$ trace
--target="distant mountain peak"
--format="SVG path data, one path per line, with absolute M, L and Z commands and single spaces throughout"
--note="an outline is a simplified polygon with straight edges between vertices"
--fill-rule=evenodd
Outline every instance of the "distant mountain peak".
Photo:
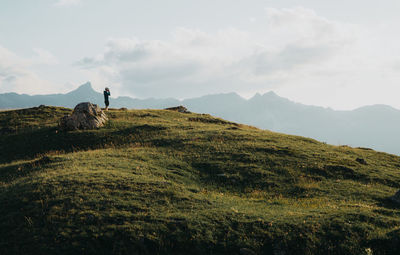
M 234 92 L 228 92 L 230 93 L 226 93 L 216 94 L 216 96 L 220 96 L 228 98 L 236 98 L 234 99 L 239 98 L 240 98 L 242 97 L 238 94 Z
M 244 100 L 241 96 L 234 92 L 231 92 L 227 93 L 213 94 L 205 95 L 200 97 L 187 99 L 185 100 L 193 100 L 210 99 L 235 99 Z
M 270 98 L 280 98 L 280 96 L 278 96 L 275 92 L 271 91 L 270 91 L 268 92 L 267 92 L 263 94 L 262 94 L 258 92 L 255 94 L 254 95 L 252 98 L 253 99 Z
M 253 97 L 254 98 L 258 98 L 262 96 L 261 94 L 257 92 Z
M 93 90 L 91 82 L 90 83 L 89 81 L 85 83 L 80 86 L 79 86 L 77 90 L 85 89 L 89 89 Z
M 263 94 L 257 93 L 251 98 L 249 99 L 252 100 L 257 100 L 274 99 L 280 99 L 282 98 L 275 93 L 276 92 L 270 91 L 268 92 Z
M 95 91 L 92 86 L 92 85 L 89 81 L 81 85 L 76 89 L 72 91 L 69 93 L 68 94 L 74 93 L 72 94 L 74 94 L 78 93 L 83 95 L 87 94 L 91 94 Z
M 361 111 L 370 112 L 395 112 L 399 111 L 391 106 L 382 104 L 377 104 L 373 105 L 369 105 L 358 108 L 352 111 L 359 112 L 363 112 Z
M 274 91 L 270 91 L 268 92 L 263 94 L 264 98 L 265 96 L 272 97 L 279 97 Z

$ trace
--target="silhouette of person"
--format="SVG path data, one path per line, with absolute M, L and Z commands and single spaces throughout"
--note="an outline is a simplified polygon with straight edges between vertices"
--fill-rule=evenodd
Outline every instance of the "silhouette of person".
M 105 106 L 106 106 L 105 110 L 108 111 L 109 101 L 110 91 L 108 87 L 106 87 L 103 93 L 104 94 Z

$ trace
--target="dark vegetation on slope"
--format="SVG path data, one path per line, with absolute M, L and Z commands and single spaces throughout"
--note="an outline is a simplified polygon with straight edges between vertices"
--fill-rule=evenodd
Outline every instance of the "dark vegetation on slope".
M 400 207 L 388 200 L 400 187 L 400 157 L 367 149 L 331 146 L 310 139 L 265 131 L 215 118 L 209 115 L 158 110 L 133 110 L 127 111 L 111 110 L 108 114 L 110 120 L 105 128 L 89 131 L 57 132 L 57 120 L 72 110 L 64 108 L 43 107 L 0 112 L 0 254 L 155 254 L 240 254 L 240 249 L 247 248 L 258 254 L 369 254 L 396 254 L 400 248 Z

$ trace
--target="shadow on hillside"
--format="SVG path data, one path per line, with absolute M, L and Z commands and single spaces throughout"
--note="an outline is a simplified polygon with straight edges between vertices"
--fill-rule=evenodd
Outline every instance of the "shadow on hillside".
M 390 198 L 392 197 L 388 197 L 386 198 L 382 198 L 378 200 L 378 205 L 379 207 L 389 209 L 389 211 L 384 209 L 379 209 L 375 210 L 375 212 L 388 215 L 388 216 L 397 217 L 397 211 L 395 214 L 392 210 L 400 209 L 400 204 L 397 203 Z
M 55 159 L 44 156 L 39 159 L 26 163 L 12 165 L 4 167 L 0 167 L 0 182 L 10 182 L 20 177 L 22 177 L 30 174 L 31 173 L 41 170 L 43 166 L 44 166 L 50 163 L 56 162 L 56 160 Z
M 50 128 L 45 128 L 34 130 L 30 132 L 19 133 L 6 136 L 0 138 L 0 156 L 0 163 L 5 163 L 21 159 L 32 159 L 38 156 L 43 155 L 49 152 L 62 153 L 93 149 L 114 147 L 132 143 L 147 144 L 151 142 L 159 133 L 166 129 L 165 127 L 146 125 L 139 125 L 121 129 L 105 129 L 66 132 L 59 132 L 56 127 Z
M 0 153 L 4 156 L 0 159 L 0 163 L 8 162 L 19 159 L 31 159 L 38 155 L 51 151 L 69 152 L 82 149 L 94 148 L 103 143 L 103 137 L 100 137 L 93 132 L 72 132 L 68 133 L 58 132 L 56 128 L 43 128 L 27 133 L 21 133 L 7 136 L 2 139 L 2 144 L 6 144 L 9 146 L 2 146 L 0 149 Z
M 278 178 L 276 174 L 251 164 L 243 164 L 238 161 L 232 161 L 228 165 L 224 159 L 220 161 L 198 162 L 192 164 L 193 169 L 199 170 L 200 180 L 205 184 L 225 189 L 240 190 L 243 192 L 247 189 L 276 190 L 279 189 L 276 178 Z M 281 178 L 291 182 L 287 176 L 282 176 L 278 177 Z

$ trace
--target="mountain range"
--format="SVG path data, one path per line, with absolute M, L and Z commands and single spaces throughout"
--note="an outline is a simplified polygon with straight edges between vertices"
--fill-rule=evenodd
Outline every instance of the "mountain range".
M 173 98 L 161 99 L 138 99 L 127 97 L 111 98 L 111 107 L 118 108 L 122 107 L 140 109 L 160 109 L 179 105 L 183 105 L 193 112 L 206 113 L 229 120 L 279 132 L 309 137 L 331 144 L 340 145 L 346 145 L 358 147 L 365 147 L 400 155 L 400 111 L 387 105 L 375 105 L 362 107 L 351 111 L 338 111 L 328 108 L 300 104 L 281 97 L 271 92 L 262 95 L 258 94 L 247 100 L 234 93 L 210 95 L 192 99 L 178 100 Z M 62 106 L 72 108 L 78 103 L 89 101 L 103 106 L 103 95 L 93 89 L 90 82 L 82 85 L 77 89 L 66 94 L 34 95 L 11 93 L 0 94 L 0 109 L 24 108 L 42 105 Z

